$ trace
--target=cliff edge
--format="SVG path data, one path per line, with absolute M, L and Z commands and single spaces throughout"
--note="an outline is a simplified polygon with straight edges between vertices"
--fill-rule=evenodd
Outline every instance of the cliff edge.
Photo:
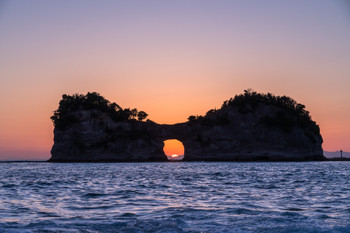
M 147 116 L 145 112 L 127 108 L 123 109 L 115 103 L 111 103 L 97 93 L 88 93 L 84 95 L 63 95 L 58 108 L 51 118 L 54 124 L 54 144 L 51 151 L 52 156 L 48 161 L 57 162 L 80 161 L 114 161 L 118 162 L 139 161 L 168 161 L 163 149 L 165 139 L 179 139 L 185 147 L 184 161 L 314 161 L 325 160 L 322 148 L 322 139 L 318 125 L 311 118 L 304 105 L 300 104 L 288 97 L 257 93 L 248 89 L 244 93 L 224 102 L 221 108 L 208 111 L 205 116 L 190 116 L 187 122 L 171 125 L 161 125 L 149 120 L 144 121 Z

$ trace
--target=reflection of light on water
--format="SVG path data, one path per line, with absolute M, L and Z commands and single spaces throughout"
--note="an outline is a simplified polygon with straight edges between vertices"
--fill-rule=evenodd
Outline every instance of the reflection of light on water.
M 174 155 L 167 156 L 168 158 L 168 160 L 175 161 L 179 161 L 183 159 L 184 157 L 184 155 L 172 154 Z

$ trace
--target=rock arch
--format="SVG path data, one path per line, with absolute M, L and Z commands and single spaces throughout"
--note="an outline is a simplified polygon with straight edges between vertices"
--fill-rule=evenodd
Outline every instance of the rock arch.
M 69 127 L 54 127 L 54 144 L 51 151 L 52 156 L 49 161 L 167 161 L 163 148 L 163 141 L 169 139 L 177 139 L 182 142 L 185 148 L 185 154 L 184 161 L 255 161 L 259 160 L 274 161 L 291 161 L 324 160 L 322 145 L 322 139 L 319 128 L 309 115 L 304 106 L 285 96 L 280 97 L 269 94 L 260 94 L 248 91 L 243 94 L 224 102 L 222 108 L 217 110 L 211 110 L 204 116 L 191 116 L 188 122 L 171 125 L 163 125 L 150 121 L 124 120 L 112 115 L 108 110 L 101 111 L 99 106 L 94 109 L 77 108 L 66 113 L 71 120 Z M 53 118 L 55 123 L 62 123 L 57 111 Z M 96 124 L 97 119 L 104 122 L 104 124 Z

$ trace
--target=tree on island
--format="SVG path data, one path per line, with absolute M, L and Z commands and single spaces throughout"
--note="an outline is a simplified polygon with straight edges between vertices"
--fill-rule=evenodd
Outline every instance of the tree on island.
M 189 116 L 188 120 L 190 123 L 199 122 L 204 125 L 216 125 L 229 124 L 232 119 L 228 119 L 225 114 L 227 108 L 236 108 L 242 114 L 247 114 L 255 112 L 258 106 L 263 105 L 274 106 L 281 110 L 276 112 L 276 114 L 272 116 L 267 115 L 261 116 L 260 123 L 272 127 L 280 128 L 286 131 L 290 130 L 295 125 L 305 128 L 309 128 L 314 134 L 319 134 L 320 130 L 318 125 L 313 121 L 307 110 L 305 110 L 305 106 L 286 96 L 276 96 L 270 93 L 265 94 L 257 92 L 251 89 L 246 89 L 243 94 L 237 95 L 234 98 L 224 101 L 220 109 L 216 110 L 214 109 L 209 111 L 203 116 Z
M 197 118 L 197 117 L 193 115 L 192 115 L 188 117 L 188 121 L 192 122 L 198 119 Z
M 143 111 L 139 111 L 137 114 L 137 117 L 139 121 L 142 121 L 147 118 L 148 114 L 147 113 Z
M 141 121 L 147 118 L 148 114 L 143 111 L 139 111 L 135 108 L 130 110 L 130 108 L 123 109 L 119 105 L 115 103 L 111 103 L 98 93 L 94 92 L 89 92 L 85 95 L 79 94 L 75 94 L 71 96 L 66 94 L 62 95 L 62 99 L 60 100 L 58 109 L 54 111 L 53 117 L 51 116 L 54 126 L 60 129 L 65 129 L 69 127 L 74 123 L 78 122 L 77 116 L 72 113 L 81 110 L 91 110 L 95 115 L 97 111 L 110 114 L 112 119 L 117 122 L 123 121 L 136 120 L 136 118 Z

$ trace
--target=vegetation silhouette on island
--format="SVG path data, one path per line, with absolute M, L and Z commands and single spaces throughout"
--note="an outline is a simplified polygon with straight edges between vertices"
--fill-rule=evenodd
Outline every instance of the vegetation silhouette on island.
M 305 106 L 286 96 L 276 96 L 270 93 L 264 94 L 249 89 L 223 103 L 220 109 L 209 110 L 204 116 L 189 116 L 188 122 L 171 125 L 161 125 L 149 120 L 144 121 L 149 114 L 136 109 L 122 108 L 118 104 L 110 102 L 96 92 L 85 94 L 63 95 L 58 108 L 51 117 L 55 127 L 54 132 L 54 144 L 51 151 L 52 156 L 49 161 L 113 161 L 117 162 L 136 161 L 168 161 L 163 149 L 165 139 L 178 139 L 184 144 L 185 150 L 184 161 L 298 161 L 325 160 L 322 148 L 322 140 L 319 127 L 312 119 Z
M 61 101 L 60 101 L 58 109 L 54 111 L 54 115 L 50 117 L 54 124 L 54 126 L 62 130 L 71 127 L 74 123 L 78 123 L 79 119 L 72 113 L 80 110 L 99 111 L 103 113 L 108 113 L 113 121 L 117 122 L 137 119 L 141 121 L 147 118 L 148 114 L 143 111 L 138 111 L 136 108 L 132 109 L 128 108 L 122 109 L 119 105 L 115 103 L 111 103 L 98 93 L 94 92 L 89 92 L 85 95 L 79 94 L 75 94 L 71 96 L 64 94 Z

